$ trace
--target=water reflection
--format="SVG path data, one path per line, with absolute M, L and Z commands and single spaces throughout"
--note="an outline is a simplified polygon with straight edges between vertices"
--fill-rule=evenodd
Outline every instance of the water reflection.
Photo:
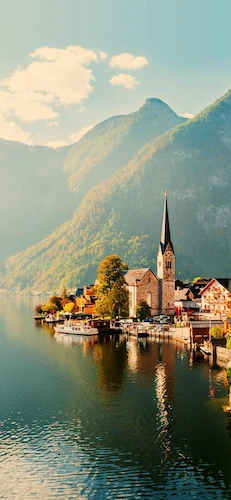
M 114 337 L 108 340 L 73 336 L 54 336 L 54 330 L 47 325 L 35 325 L 32 319 L 32 302 L 25 299 L 15 300 L 14 314 L 18 316 L 17 323 L 12 316 L 12 300 L 4 299 L 0 304 L 0 331 L 1 339 L 0 362 L 0 432 L 1 498 L 29 498 L 33 494 L 35 498 L 133 498 L 137 497 L 158 499 L 167 498 L 231 498 L 231 473 L 229 464 L 231 459 L 231 432 L 230 419 L 222 412 L 222 405 L 227 402 L 227 388 L 223 370 L 213 370 L 205 359 L 193 354 L 183 346 L 166 341 L 162 343 Z

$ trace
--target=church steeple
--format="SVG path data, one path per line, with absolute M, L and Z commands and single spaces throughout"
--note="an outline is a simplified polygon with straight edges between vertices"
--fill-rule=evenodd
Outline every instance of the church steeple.
M 174 254 L 174 251 L 173 246 L 171 240 L 170 227 L 168 211 L 167 196 L 167 190 L 165 190 L 164 194 L 165 196 L 164 209 L 162 225 L 161 237 L 160 242 L 160 246 L 162 254 L 163 255 L 165 251 L 168 244 L 171 248 Z
M 171 239 L 169 217 L 168 210 L 167 195 L 167 191 L 165 190 L 165 195 L 164 210 L 162 226 L 161 236 L 157 258 L 157 275 L 160 281 L 160 311 L 162 314 L 173 315 L 174 313 L 175 274 L 175 258 L 173 246 Z

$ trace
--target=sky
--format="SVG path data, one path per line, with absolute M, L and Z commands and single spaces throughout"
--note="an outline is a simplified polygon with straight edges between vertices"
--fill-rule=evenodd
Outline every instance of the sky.
M 192 117 L 228 91 L 231 86 L 231 32 L 230 28 L 231 0 L 39 0 L 0 0 L 0 137 L 7 140 L 13 140 L 35 145 L 44 145 L 55 147 L 76 142 L 93 126 L 111 116 L 130 113 L 141 107 L 147 98 L 156 97 L 167 103 L 177 114 Z

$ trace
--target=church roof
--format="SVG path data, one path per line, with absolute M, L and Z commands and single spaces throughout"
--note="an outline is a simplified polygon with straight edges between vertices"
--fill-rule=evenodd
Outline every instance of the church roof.
M 170 227 L 168 211 L 167 196 L 165 196 L 164 211 L 163 217 L 162 228 L 160 244 L 161 250 L 163 255 L 168 244 L 170 244 L 171 247 L 173 252 L 174 252 L 173 246 L 171 240 Z
M 127 271 L 127 272 L 125 275 L 125 280 L 128 286 L 135 286 L 137 280 L 141 280 L 144 276 L 149 269 L 150 271 L 150 268 L 144 268 L 140 269 L 136 269 Z

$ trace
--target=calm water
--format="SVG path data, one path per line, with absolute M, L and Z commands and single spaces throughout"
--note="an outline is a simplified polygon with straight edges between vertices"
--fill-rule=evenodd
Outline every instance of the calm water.
M 224 371 L 213 370 L 202 358 L 192 359 L 184 347 L 167 342 L 163 344 L 120 340 L 116 339 L 100 343 L 89 339 L 77 344 L 77 338 L 55 339 L 52 328 L 36 326 L 32 320 L 33 300 L 24 298 L 0 298 L 0 440 L 0 498 L 7 499 L 91 499 L 149 498 L 154 499 L 231 499 L 231 430 L 229 418 L 222 412 L 222 405 L 227 402 L 227 388 L 225 384 Z

